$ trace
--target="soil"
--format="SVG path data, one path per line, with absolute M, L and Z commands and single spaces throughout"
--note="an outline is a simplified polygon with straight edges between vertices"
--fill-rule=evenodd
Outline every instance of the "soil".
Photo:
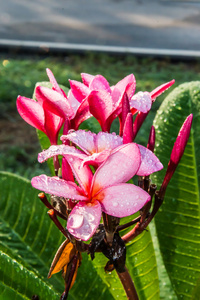
M 0 151 L 6 151 L 9 147 L 13 146 L 25 148 L 31 152 L 34 152 L 35 148 L 38 148 L 38 141 L 36 131 L 33 127 L 29 125 L 19 116 L 17 112 L 14 112 L 10 114 L 5 118 L 1 118 L 0 121 Z

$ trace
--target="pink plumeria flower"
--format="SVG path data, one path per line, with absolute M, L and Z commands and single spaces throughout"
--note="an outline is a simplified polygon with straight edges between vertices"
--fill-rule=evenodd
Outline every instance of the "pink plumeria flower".
M 98 134 L 82 130 L 78 130 L 70 133 L 61 137 L 61 140 L 64 141 L 68 140 L 72 142 L 82 150 L 82 151 L 70 146 L 66 145 L 62 145 L 52 146 L 48 149 L 38 154 L 38 160 L 40 163 L 45 161 L 50 157 L 57 155 L 61 155 L 68 159 L 71 157 L 78 157 L 81 161 L 80 167 L 83 167 L 83 165 L 88 164 L 93 165 L 97 167 L 103 163 L 113 151 L 117 151 L 117 148 L 123 144 L 123 138 L 122 138 L 114 133 L 112 134 L 103 132 L 99 132 Z M 135 174 L 139 176 L 147 176 L 162 169 L 163 165 L 162 164 L 152 151 L 143 146 L 136 144 L 139 149 L 141 162 L 139 167 Z
M 46 87 L 40 86 L 36 87 L 36 98 L 44 102 L 49 111 L 62 118 L 65 120 L 68 120 L 69 125 L 69 129 L 78 129 L 79 125 L 88 118 L 91 117 L 88 104 L 87 99 L 79 98 L 75 98 L 71 90 L 69 92 L 67 96 L 64 91 L 60 88 L 52 72 L 47 68 L 47 74 L 52 85 L 52 89 Z
M 144 113 L 148 112 L 151 108 L 152 104 L 159 95 L 160 95 L 176 81 L 173 80 L 162 85 L 158 87 L 151 92 L 141 92 L 141 91 L 134 95 L 136 86 L 136 81 L 134 75 L 130 74 L 120 81 L 114 86 L 110 87 L 108 82 L 103 76 L 99 75 L 93 76 L 89 74 L 83 73 L 81 74 L 83 83 L 75 81 L 70 81 L 71 88 L 73 93 L 77 99 L 86 97 L 87 94 L 88 98 L 88 101 L 91 113 L 99 122 L 103 131 L 109 131 L 112 123 L 115 118 L 121 114 L 122 104 L 123 98 L 126 92 L 130 102 L 131 112 L 134 114 L 139 111 Z M 88 93 L 90 89 L 91 93 Z
M 107 80 L 102 75 L 98 75 L 94 76 L 86 73 L 81 73 L 83 83 L 77 81 L 71 80 L 70 81 L 71 92 L 78 101 L 82 101 L 83 99 L 87 99 L 89 107 L 90 113 L 97 119 L 100 124 L 103 131 L 109 131 L 113 120 L 117 117 L 121 110 L 121 103 L 123 99 L 125 91 L 131 98 L 135 91 L 136 83 L 134 75 L 130 74 L 120 81 L 114 86 L 110 86 Z
M 32 178 L 32 186 L 47 193 L 66 198 L 76 200 L 78 202 L 72 210 L 67 221 L 67 228 L 70 233 L 78 239 L 85 240 L 85 241 L 91 238 L 95 232 L 100 222 L 102 211 L 112 216 L 122 218 L 133 214 L 142 208 L 150 199 L 150 195 L 140 188 L 132 184 L 125 183 L 135 175 L 139 168 L 141 163 L 141 156 L 140 151 L 137 145 L 133 143 L 118 146 L 100 167 L 96 171 L 94 175 L 89 167 L 86 165 L 80 168 L 81 158 L 71 156 L 68 161 L 79 184 L 79 187 L 73 182 L 64 180 L 57 177 L 49 177 L 45 175 L 42 175 Z

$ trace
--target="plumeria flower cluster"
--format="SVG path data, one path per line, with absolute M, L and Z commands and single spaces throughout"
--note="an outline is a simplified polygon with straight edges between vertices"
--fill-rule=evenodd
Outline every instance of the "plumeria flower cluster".
M 79 244 L 79 249 L 86 249 L 94 258 L 94 253 L 104 242 L 103 250 L 107 239 L 107 247 L 112 247 L 115 240 L 125 243 L 132 239 L 138 234 L 145 229 L 157 211 L 162 202 L 164 195 L 167 185 L 182 155 L 188 139 L 192 121 L 192 114 L 187 118 L 179 134 L 173 150 L 167 173 L 159 193 L 156 194 L 153 210 L 149 213 L 154 193 L 150 184 L 149 175 L 162 169 L 163 165 L 153 152 L 155 141 L 155 131 L 152 125 L 147 147 L 135 143 L 134 139 L 143 122 L 148 114 L 154 101 L 161 94 L 173 84 L 174 80 L 167 82 L 150 92 L 142 91 L 135 93 L 136 81 L 133 74 L 128 75 L 114 86 L 110 86 L 107 80 L 101 75 L 94 76 L 86 73 L 81 74 L 82 82 L 70 80 L 70 89 L 67 95 L 59 85 L 52 72 L 47 68 L 47 74 L 51 84 L 51 88 L 38 85 L 35 90 L 35 100 L 19 96 L 17 100 L 17 108 L 19 113 L 26 122 L 45 133 L 49 139 L 52 146 L 38 154 L 38 161 L 42 163 L 52 157 L 54 158 L 55 176 L 50 177 L 43 174 L 32 179 L 32 187 L 58 198 L 65 209 L 61 211 L 48 202 L 44 195 L 40 197 L 47 207 L 51 209 L 50 216 L 61 231 L 73 243 Z M 119 220 L 124 217 L 132 215 L 140 211 L 139 217 L 133 220 L 127 227 L 138 222 L 136 226 L 124 237 L 115 236 L 120 229 Z M 82 122 L 91 117 L 95 118 L 100 124 L 102 130 L 98 134 L 78 128 Z M 110 133 L 111 125 L 117 117 L 120 125 L 118 134 Z M 98 243 L 94 242 L 98 236 L 103 215 L 103 237 Z M 116 270 L 120 272 L 124 271 L 124 267 L 119 267 L 110 255 L 104 253 L 113 263 Z M 138 176 L 140 184 L 137 186 L 129 182 L 134 176 Z M 56 216 L 66 219 L 66 229 L 62 227 Z M 67 282 L 65 293 L 66 295 L 71 284 Z M 87 241 L 92 238 L 90 246 L 81 241 Z M 59 142 L 58 138 L 62 128 L 62 134 Z M 75 249 L 72 257 L 76 257 Z M 59 163 L 58 156 L 62 158 Z M 119 253 L 123 252 L 120 247 Z

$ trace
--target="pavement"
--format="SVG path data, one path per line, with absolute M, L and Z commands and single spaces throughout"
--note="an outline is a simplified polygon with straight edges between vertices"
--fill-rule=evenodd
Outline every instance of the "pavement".
M 7 43 L 17 43 L 17 41 L 28 45 L 30 42 L 38 45 L 45 43 L 57 46 L 68 45 L 72 47 L 78 47 L 89 46 L 111 48 L 118 47 L 122 49 L 140 49 L 145 51 L 149 49 L 157 51 L 181 51 L 191 53 L 198 53 L 200 58 L 200 1 L 162 0 L 36 0 L 32 1 L 24 0 L 0 0 L 0 47 Z

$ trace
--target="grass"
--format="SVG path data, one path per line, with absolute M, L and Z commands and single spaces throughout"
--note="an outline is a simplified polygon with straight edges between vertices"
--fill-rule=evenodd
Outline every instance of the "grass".
M 18 94 L 31 98 L 36 82 L 48 80 L 45 70 L 47 67 L 51 69 L 59 83 L 69 87 L 68 79 L 81 80 L 80 73 L 101 74 L 107 78 L 111 85 L 114 84 L 130 73 L 134 73 L 137 83 L 137 87 L 136 91 L 143 90 L 150 91 L 159 85 L 174 78 L 176 82 L 173 88 L 186 81 L 200 80 L 200 62 L 177 62 L 166 59 L 138 58 L 128 55 L 124 57 L 112 56 L 101 54 L 93 54 L 89 53 L 83 56 L 74 55 L 63 57 L 56 57 L 20 56 L 13 56 L 1 55 L 0 60 L 0 111 L 1 121 L 0 126 L 1 132 L 0 139 L 0 169 L 6 171 L 11 171 L 30 178 L 37 174 L 41 173 L 41 169 L 36 159 L 39 146 L 34 130 L 17 116 L 16 107 L 16 99 Z M 169 91 L 167 91 L 156 100 L 151 113 L 141 129 L 137 141 L 145 145 L 147 142 L 149 129 L 151 125 L 157 109 Z

